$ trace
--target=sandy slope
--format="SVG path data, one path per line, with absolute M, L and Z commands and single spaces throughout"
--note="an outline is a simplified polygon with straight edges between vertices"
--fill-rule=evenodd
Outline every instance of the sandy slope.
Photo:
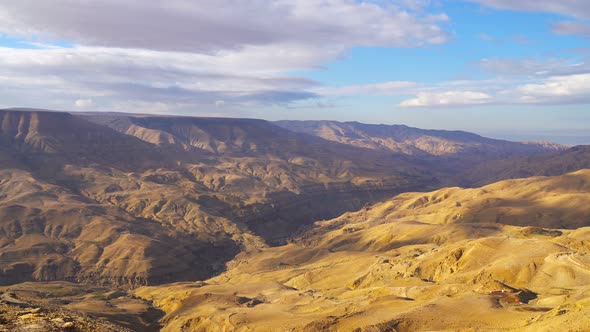
M 477 189 L 449 188 L 430 193 L 408 193 L 333 220 L 317 223 L 315 227 L 291 244 L 238 255 L 226 273 L 202 283 L 184 283 L 138 289 L 137 294 L 153 302 L 167 313 L 164 319 L 165 331 L 235 331 L 453 331 L 457 330 L 554 331 L 583 331 L 590 328 L 590 228 L 586 227 L 590 218 L 590 169 L 557 177 L 505 181 Z

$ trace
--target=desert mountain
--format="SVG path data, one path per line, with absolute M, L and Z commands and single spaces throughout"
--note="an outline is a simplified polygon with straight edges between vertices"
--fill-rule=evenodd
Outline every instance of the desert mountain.
M 178 118 L 128 118 L 136 123 L 133 136 L 117 127 L 88 121 L 85 117 L 60 112 L 0 110 L 1 127 L 0 138 L 2 174 L 0 207 L 2 243 L 0 247 L 0 283 L 10 284 L 22 281 L 70 280 L 133 287 L 137 285 L 196 279 L 215 273 L 240 250 L 258 248 L 284 240 L 312 221 L 332 217 L 402 191 L 436 187 L 436 180 L 404 156 L 382 155 L 374 152 L 288 131 L 264 121 Z M 174 136 L 176 141 L 152 141 L 138 131 Z
M 497 157 L 519 156 L 546 152 L 562 150 L 566 147 L 557 144 L 547 143 L 522 143 L 491 139 L 467 132 L 461 131 L 429 130 L 414 128 L 403 125 L 385 125 L 365 124 L 357 122 L 319 121 L 276 121 L 277 125 L 293 131 L 321 137 L 328 140 L 365 148 L 376 150 L 393 152 L 419 156 L 429 155 L 450 157 L 476 155 L 480 156 L 493 154 Z
M 197 283 L 179 283 L 162 287 L 144 287 L 135 292 L 142 297 L 152 301 L 166 312 L 164 332 L 185 329 L 199 331 L 236 330 L 276 331 L 407 331 L 468 329 L 477 330 L 534 331 L 582 330 L 589 325 L 590 303 L 590 246 L 588 242 L 590 213 L 590 169 L 556 177 L 541 177 L 504 181 L 476 189 L 447 188 L 427 193 L 406 193 L 332 220 L 320 222 L 288 245 L 241 253 L 228 266 L 228 270 L 215 278 Z
M 273 243 L 291 235 L 307 223 L 359 208 L 367 202 L 384 198 L 408 188 L 438 187 L 438 181 L 421 162 L 413 160 L 402 154 L 384 154 L 371 150 L 330 141 L 310 135 L 295 133 L 263 120 L 210 118 L 139 116 L 124 114 L 88 114 L 80 117 L 143 140 L 164 150 L 182 148 L 187 155 L 196 156 L 198 162 L 178 165 L 184 172 L 203 184 L 204 190 L 218 194 L 198 201 L 204 210 L 210 204 L 210 213 L 219 214 L 232 220 L 240 220 L 256 233 Z
M 364 124 L 356 122 L 316 121 L 276 121 L 277 125 L 296 132 L 304 133 L 335 142 L 368 149 L 384 153 L 403 154 L 409 156 L 414 162 L 423 166 L 432 174 L 436 175 L 442 186 L 452 186 L 457 185 L 471 187 L 515 177 L 505 173 L 505 169 L 511 169 L 506 161 L 524 159 L 553 152 L 558 153 L 565 150 L 566 146 L 544 142 L 513 142 L 488 138 L 471 133 L 462 131 L 428 130 L 414 128 L 403 125 L 386 125 Z M 559 175 L 579 169 L 573 165 L 562 173 L 556 172 L 551 175 Z M 530 174 L 523 177 L 540 174 Z
M 0 281 L 4 284 L 26 281 L 69 280 L 134 287 L 138 285 L 203 278 L 219 272 L 226 261 L 242 250 L 251 250 L 282 243 L 317 220 L 328 219 L 405 191 L 431 190 L 451 182 L 462 171 L 436 162 L 436 155 L 426 159 L 395 152 L 391 153 L 332 141 L 316 136 L 290 131 L 263 120 L 175 117 L 120 114 L 79 114 L 34 110 L 1 110 L 0 115 L 0 150 L 2 173 L 0 208 L 2 233 Z

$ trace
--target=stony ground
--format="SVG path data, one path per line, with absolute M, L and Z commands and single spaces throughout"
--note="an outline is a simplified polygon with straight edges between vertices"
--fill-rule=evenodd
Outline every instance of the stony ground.
M 0 332 L 9 331 L 65 331 L 120 332 L 137 331 L 148 332 L 160 330 L 159 320 L 163 314 L 158 310 L 152 307 L 150 303 L 132 296 L 124 291 L 88 285 L 65 282 L 35 283 L 28 282 L 6 287 L 0 287 Z
M 13 332 L 37 332 L 69 331 L 122 332 L 127 332 L 132 330 L 110 323 L 103 319 L 99 319 L 89 316 L 67 311 L 59 308 L 48 308 L 34 307 L 26 308 L 16 305 L 0 304 L 0 331 Z

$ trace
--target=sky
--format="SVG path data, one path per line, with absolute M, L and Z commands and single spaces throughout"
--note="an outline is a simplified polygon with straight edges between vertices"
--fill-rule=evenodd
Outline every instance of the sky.
M 248 117 L 272 120 L 293 119 L 356 121 L 367 123 L 402 124 L 423 128 L 465 130 L 494 137 L 518 140 L 547 140 L 570 144 L 590 144 L 590 0 L 275 0 L 51 0 L 0 0 L 0 108 L 25 107 L 73 111 L 99 111 L 231 117 Z

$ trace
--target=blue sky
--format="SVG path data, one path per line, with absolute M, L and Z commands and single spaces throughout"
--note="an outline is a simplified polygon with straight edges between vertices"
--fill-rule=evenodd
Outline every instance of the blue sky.
M 468 130 L 494 137 L 524 140 L 550 140 L 573 144 L 590 143 L 590 2 L 575 0 L 554 1 L 530 0 L 411 1 L 297 0 L 199 1 L 175 0 L 144 3 L 133 0 L 97 0 L 90 4 L 57 0 L 49 4 L 43 1 L 23 0 L 0 5 L 0 107 L 35 107 L 76 111 L 117 111 L 205 116 L 253 117 L 268 119 L 324 119 L 394 124 L 400 123 L 425 128 Z
M 454 3 L 445 5 L 444 9 L 451 19 L 450 23 L 443 25 L 453 34 L 447 43 L 417 48 L 361 47 L 352 49 L 344 59 L 325 64 L 327 70 L 305 72 L 304 75 L 328 84 L 339 85 L 366 84 L 392 80 L 415 80 L 423 82 L 440 82 L 453 80 L 492 77 L 491 73 L 486 75 L 474 65 L 483 58 L 503 57 L 512 58 L 528 57 L 539 59 L 555 56 L 581 59 L 583 54 L 573 54 L 568 50 L 590 46 L 588 40 L 575 36 L 559 36 L 552 33 L 550 22 L 560 20 L 559 16 L 539 13 L 526 13 L 502 10 L 483 10 L 480 5 L 465 3 Z

